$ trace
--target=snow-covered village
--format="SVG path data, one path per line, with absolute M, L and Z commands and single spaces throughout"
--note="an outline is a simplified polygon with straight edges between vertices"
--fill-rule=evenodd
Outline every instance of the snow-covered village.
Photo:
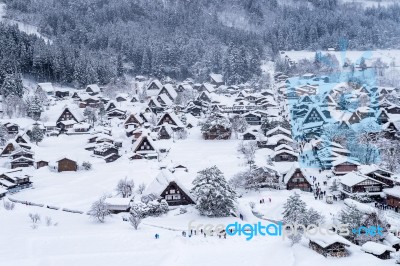
M 400 36 L 398 18 L 400 6 L 392 1 L 303 0 L 243 1 L 234 0 L 204 3 L 176 0 L 155 1 L 45 0 L 39 1 L 7 0 L 0 3 L 0 235 L 0 266 L 95 265 L 239 265 L 302 265 L 379 266 L 400 264 L 400 48 L 396 42 Z M 288 21 L 287 17 L 294 18 L 301 28 Z M 356 30 L 338 24 L 352 24 Z

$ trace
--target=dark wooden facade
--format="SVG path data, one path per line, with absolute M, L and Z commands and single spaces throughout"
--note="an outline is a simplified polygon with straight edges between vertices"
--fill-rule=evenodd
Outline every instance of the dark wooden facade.
M 353 171 L 357 171 L 358 167 L 357 165 L 349 162 L 345 162 L 340 164 L 339 164 L 333 167 L 333 173 L 336 175 L 343 175 Z
M 203 138 L 207 140 L 223 139 L 224 140 L 229 139 L 231 135 L 231 130 L 228 128 L 223 127 L 225 126 L 220 125 L 216 125 L 206 132 L 203 132 Z
M 77 167 L 77 162 L 69 159 L 68 158 L 64 158 L 58 161 L 57 160 L 58 166 L 58 172 L 71 171 L 77 171 L 78 165 Z
M 49 163 L 50 162 L 41 160 L 36 162 L 36 167 L 37 169 L 48 166 Z
M 304 176 L 302 172 L 298 167 L 293 174 L 294 175 L 284 177 L 287 181 L 286 186 L 287 190 L 298 189 L 303 190 L 301 191 L 311 192 L 312 190 L 311 185 L 307 180 L 305 176 Z
M 326 257 L 345 257 L 349 255 L 348 251 L 345 248 L 346 245 L 342 243 L 337 242 L 333 243 L 332 244 L 325 247 L 320 246 L 319 244 L 315 242 L 310 240 L 309 245 L 310 248 L 320 254 Z
M 162 199 L 165 199 L 170 206 L 182 205 L 195 204 L 195 203 L 190 197 L 190 196 L 185 193 L 176 183 L 177 182 L 171 181 L 173 182 L 170 182 L 166 189 L 160 195 Z
M 282 162 L 284 161 L 293 162 L 298 160 L 298 157 L 290 153 L 283 151 L 282 152 L 276 153 L 276 154 L 273 158 L 274 161 L 277 162 Z

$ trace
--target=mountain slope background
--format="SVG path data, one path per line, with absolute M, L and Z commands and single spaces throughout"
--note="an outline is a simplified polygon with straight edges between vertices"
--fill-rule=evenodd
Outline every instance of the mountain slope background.
M 26 50 L 28 59 L 18 58 L 19 63 L 12 68 L 32 75 L 39 80 L 48 80 L 80 86 L 95 82 L 105 84 L 120 79 L 124 73 L 149 75 L 161 78 L 168 76 L 180 80 L 192 78 L 200 82 L 204 81 L 210 72 L 223 73 L 228 84 L 236 84 L 259 78 L 261 73 L 260 66 L 262 59 L 274 59 L 280 50 L 324 49 L 331 47 L 338 49 L 355 49 L 398 48 L 400 9 L 399 5 L 390 5 L 386 7 L 360 7 L 351 3 L 343 4 L 336 0 L 314 0 L 285 2 L 274 0 L 203 0 L 199 1 L 187 0 L 123 0 L 117 1 L 102 0 L 6 0 L 8 16 L 38 26 L 40 33 L 52 39 L 52 45 L 36 39 L 25 46 L 33 47 Z

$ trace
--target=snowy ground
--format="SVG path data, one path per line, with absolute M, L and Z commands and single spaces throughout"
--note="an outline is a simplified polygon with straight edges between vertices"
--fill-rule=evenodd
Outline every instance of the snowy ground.
M 371 266 L 393 265 L 393 260 L 383 261 L 362 252 L 358 246 L 349 247 L 351 253 L 350 257 L 337 259 L 323 257 L 308 248 L 308 241 L 304 238 L 301 243 L 291 248 L 289 241 L 278 237 L 255 237 L 250 241 L 246 241 L 243 237 L 235 236 L 220 239 L 214 235 L 205 237 L 197 235 L 190 238 L 181 237 L 181 231 L 187 228 L 189 220 L 196 223 L 227 224 L 238 220 L 236 218 L 208 219 L 199 216 L 194 208 L 189 208 L 186 214 L 178 215 L 178 210 L 173 210 L 165 216 L 158 218 L 148 218 L 143 221 L 138 231 L 133 230 L 128 223 L 122 221 L 121 215 L 114 215 L 104 224 L 99 224 L 91 220 L 85 215 L 65 213 L 42 208 L 22 205 L 17 205 L 14 211 L 6 211 L 0 207 L 0 234 L 5 241 L 0 242 L 1 265 L 13 266 L 26 265 L 34 266 L 59 265 L 86 265 L 127 265 L 133 263 L 137 265 L 205 265 L 247 265 L 251 266 L 262 265 L 320 265 L 337 265 L 346 266 L 363 264 Z M 258 200 L 261 196 L 271 197 L 273 202 L 255 206 L 259 210 L 264 210 L 265 214 L 278 218 L 285 198 L 290 192 L 283 193 L 271 192 L 251 193 L 238 202 L 243 209 L 246 205 L 244 201 Z M 40 214 L 43 220 L 37 229 L 31 229 L 28 216 L 30 212 Z M 302 193 L 302 198 L 308 201 L 310 205 L 328 212 L 327 205 L 321 201 L 315 201 Z M 47 226 L 44 221 L 46 216 L 51 218 L 57 225 Z M 257 222 L 256 217 L 244 217 L 247 222 Z M 330 205 L 329 210 L 339 209 L 339 206 Z M 160 233 L 160 239 L 155 240 L 153 236 Z

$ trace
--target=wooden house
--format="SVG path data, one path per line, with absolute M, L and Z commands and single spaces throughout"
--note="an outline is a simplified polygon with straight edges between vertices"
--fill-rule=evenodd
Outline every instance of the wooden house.
M 396 186 L 392 188 L 387 188 L 383 190 L 386 196 L 386 203 L 390 208 L 396 212 L 400 212 L 400 186 Z
M 378 258 L 383 260 L 390 259 L 390 253 L 395 252 L 395 249 L 391 247 L 378 243 L 370 241 L 362 245 L 361 250 L 362 250 L 367 253 L 371 254 Z
M 115 108 L 109 111 L 107 111 L 107 118 L 110 119 L 115 118 L 122 119 L 120 120 L 126 119 L 126 110 L 122 110 Z
M 99 145 L 93 150 L 93 154 L 97 156 L 104 157 L 106 157 L 110 155 L 111 154 L 117 154 L 118 156 L 118 149 L 113 145 L 108 143 L 104 143 L 100 145 Z
M 292 151 L 288 150 L 278 150 L 280 151 L 275 151 L 273 155 L 272 156 L 272 160 L 276 162 L 293 162 L 298 161 L 298 154 Z
M 79 110 L 68 107 L 65 107 L 62 111 L 57 120 L 57 124 L 62 121 L 70 121 L 72 120 L 76 122 L 76 123 L 80 122 L 84 120 L 83 115 Z
M 361 166 L 360 167 L 360 172 L 365 175 L 370 177 L 378 181 L 382 182 L 387 185 L 386 186 L 390 188 L 394 186 L 396 182 L 394 178 L 393 177 L 394 174 L 391 172 L 383 169 L 375 165 L 363 165 Z
M 37 169 L 48 166 L 49 165 L 49 161 L 42 160 L 38 160 L 37 162 L 36 160 L 36 167 Z
M 135 125 L 137 127 L 143 124 L 144 122 L 142 118 L 140 116 L 133 113 L 131 113 L 127 118 L 124 123 L 126 129 L 129 125 Z
M 326 257 L 345 257 L 349 255 L 349 253 L 346 249 L 347 246 L 348 248 L 351 244 L 349 241 L 333 232 L 325 234 L 318 233 L 308 236 L 309 240 L 309 247 L 313 250 L 322 255 Z
M 101 91 L 100 87 L 96 84 L 91 84 L 87 86 L 85 90 L 89 95 L 96 95 L 100 93 Z
M 286 186 L 287 190 L 298 189 L 303 190 L 301 191 L 311 192 L 312 190 L 312 184 L 310 178 L 309 180 L 309 175 L 307 175 L 304 169 L 301 169 L 298 163 L 295 163 L 292 167 L 284 176 L 283 181 Z
M 19 126 L 17 124 L 9 122 L 2 124 L 4 125 L 6 129 L 8 134 L 10 135 L 14 135 L 18 134 L 19 130 Z
M 191 204 L 195 204 L 194 198 L 181 182 L 179 182 L 175 176 L 170 171 L 166 169 L 162 169 L 156 177 L 146 188 L 143 194 L 146 195 L 153 194 L 159 196 L 159 200 L 164 200 L 171 206 L 186 205 Z
M 254 112 L 250 112 L 246 114 L 243 114 L 243 116 L 248 124 L 251 125 L 261 125 L 262 116 L 259 114 Z
M 208 76 L 210 76 L 210 83 L 213 85 L 217 86 L 217 87 L 225 84 L 223 79 L 223 75 L 222 74 L 218 74 L 212 73 Z
M 150 154 L 158 153 L 158 150 L 155 144 L 152 139 L 149 136 L 143 135 L 139 137 L 135 142 L 132 149 L 134 153 L 137 153 L 142 155 L 146 154 Z
M 183 128 L 185 127 L 183 123 L 178 117 L 175 113 L 171 112 L 167 112 L 162 115 L 157 123 L 157 126 L 161 126 L 163 124 L 169 124 L 178 127 Z
M 103 201 L 106 203 L 108 210 L 112 213 L 118 213 L 125 212 L 129 212 L 129 211 L 131 207 L 132 198 L 107 198 Z
M 19 170 L 15 170 L 7 172 L 4 173 L 0 175 L 0 186 L 6 187 L 8 191 L 10 193 L 18 191 L 22 189 L 31 187 L 32 186 L 32 182 L 30 180 L 31 176 L 25 174 L 25 172 L 20 169 Z
M 105 108 L 105 109 L 107 112 L 111 110 L 116 109 L 116 106 L 114 102 L 112 101 L 110 101 Z
M 156 96 L 163 86 L 160 81 L 155 79 L 156 80 L 151 81 L 148 86 L 147 85 L 146 92 L 147 96 L 151 97 L 152 96 Z
M 333 173 L 336 175 L 344 175 L 348 173 L 353 171 L 357 171 L 358 167 L 360 164 L 356 161 L 345 157 L 345 158 L 337 160 L 332 162 L 333 169 Z
M 46 93 L 46 95 L 52 96 L 53 94 L 54 96 L 54 88 L 52 84 L 52 83 L 47 82 L 45 83 L 38 83 L 36 90 L 41 90 Z
M 35 154 L 31 151 L 23 148 L 20 149 L 15 151 L 10 155 L 11 159 L 11 169 L 14 169 L 20 167 L 26 167 L 33 166 L 34 164 L 33 155 Z
M 165 94 L 168 96 L 171 101 L 175 100 L 176 96 L 177 98 L 177 93 L 175 89 L 172 84 L 165 84 L 161 89 L 158 94 L 158 95 Z
M 58 98 L 62 99 L 68 97 L 69 97 L 70 93 L 69 90 L 59 89 L 58 88 L 55 92 L 55 96 Z
M 386 183 L 381 182 L 362 174 L 358 172 L 351 172 L 341 177 L 340 182 L 342 187 L 340 190 L 343 198 L 352 197 L 354 194 L 363 195 L 367 194 L 372 197 L 380 197 L 383 188 L 387 187 Z
M 64 157 L 64 158 L 61 159 L 57 161 L 57 166 L 58 172 L 71 171 L 77 171 L 78 169 L 78 165 L 76 161 L 69 159 Z

